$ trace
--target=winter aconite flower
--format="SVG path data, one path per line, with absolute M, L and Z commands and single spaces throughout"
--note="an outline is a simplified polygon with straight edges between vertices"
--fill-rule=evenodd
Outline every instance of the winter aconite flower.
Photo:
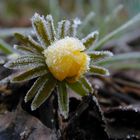
M 46 58 L 46 63 L 50 71 L 53 75 L 54 77 L 60 81 L 66 79 L 69 81 L 75 81 L 79 79 L 89 68 L 89 63 L 90 59 L 88 55 L 87 54 L 83 52 L 81 52 L 85 50 L 85 47 L 80 40 L 77 39 L 72 37 L 66 37 L 63 39 L 59 40 L 55 42 L 47 48 L 44 52 L 44 54 Z
M 46 101 L 56 87 L 57 91 L 58 101 L 60 114 L 65 118 L 69 117 L 68 116 L 69 108 L 69 101 L 68 88 L 72 89 L 76 93 L 82 96 L 87 95 L 92 92 L 92 88 L 85 76 L 87 74 L 92 74 L 109 75 L 108 70 L 102 67 L 96 66 L 96 62 L 99 60 L 112 55 L 112 53 L 107 51 L 87 51 L 85 50 L 96 43 L 98 36 L 98 32 L 96 31 L 91 33 L 83 39 L 78 39 L 76 35 L 77 28 L 80 23 L 78 19 L 72 20 L 71 21 L 67 20 L 63 20 L 58 22 L 58 26 L 56 31 L 53 22 L 52 16 L 48 15 L 47 17 L 41 16 L 39 14 L 35 14 L 32 19 L 32 23 L 38 42 L 30 36 L 25 36 L 21 34 L 17 33 L 15 34 L 16 38 L 24 45 L 15 45 L 15 47 L 19 52 L 20 56 L 16 59 L 10 61 L 5 64 L 5 67 L 12 69 L 18 69 L 22 73 L 15 74 L 12 78 L 12 82 L 21 82 L 33 79 L 35 79 L 35 82 L 29 90 L 25 97 L 25 103 L 32 99 L 31 109 L 34 110 Z

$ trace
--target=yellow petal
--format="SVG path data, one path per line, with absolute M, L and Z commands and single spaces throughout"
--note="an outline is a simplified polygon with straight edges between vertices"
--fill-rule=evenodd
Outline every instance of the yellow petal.
M 60 40 L 55 42 L 55 43 L 50 46 L 43 52 L 45 57 L 46 57 L 46 64 L 47 64 L 50 71 L 56 79 L 60 80 L 61 81 L 67 78 L 70 78 L 78 80 L 78 78 L 82 75 L 88 70 L 89 64 L 89 57 L 86 53 L 82 52 L 85 48 L 84 46 L 78 39 L 74 38 L 67 37 L 65 38 Z

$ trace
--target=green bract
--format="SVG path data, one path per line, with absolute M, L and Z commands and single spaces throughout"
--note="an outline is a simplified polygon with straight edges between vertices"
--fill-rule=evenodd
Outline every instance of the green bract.
M 108 51 L 95 51 L 93 50 L 86 53 L 86 49 L 94 45 L 97 41 L 98 37 L 98 31 L 93 32 L 88 35 L 83 39 L 79 39 L 85 48 L 84 52 L 85 55 L 89 56 L 92 61 L 89 65 L 89 69 L 76 80 L 74 82 L 70 82 L 66 79 L 60 81 L 53 76 L 48 67 L 46 63 L 46 58 L 43 53 L 48 47 L 58 40 L 65 39 L 65 37 L 71 37 L 77 39 L 76 33 L 78 25 L 81 23 L 78 19 L 70 20 L 63 20 L 58 22 L 58 26 L 56 31 L 53 23 L 53 19 L 51 15 L 48 15 L 46 18 L 36 13 L 32 19 L 32 23 L 38 42 L 34 40 L 31 36 L 25 36 L 21 34 L 17 33 L 15 34 L 16 38 L 24 45 L 15 45 L 15 48 L 20 52 L 20 56 L 16 59 L 8 61 L 4 66 L 10 69 L 17 69 L 22 72 L 12 76 L 11 82 L 22 82 L 33 79 L 35 78 L 35 82 L 29 90 L 25 97 L 25 103 L 32 99 L 31 109 L 34 110 L 37 108 L 47 100 L 55 88 L 57 89 L 57 93 L 60 113 L 64 118 L 68 118 L 69 106 L 69 99 L 68 88 L 72 89 L 76 94 L 83 96 L 90 94 L 92 92 L 92 88 L 90 84 L 85 76 L 86 73 L 89 74 L 110 75 L 109 74 L 108 70 L 102 67 L 95 65 L 97 61 L 103 59 L 107 57 L 112 56 L 112 53 Z

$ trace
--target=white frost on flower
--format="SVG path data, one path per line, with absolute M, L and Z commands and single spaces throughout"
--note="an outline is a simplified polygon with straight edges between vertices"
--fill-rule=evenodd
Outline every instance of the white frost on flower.
M 99 33 L 98 31 L 95 31 L 91 33 L 84 38 L 82 40 L 83 44 L 89 41 L 90 40 L 92 40 L 92 42 L 91 41 L 90 46 L 94 44 L 93 43 L 95 43 L 97 41 Z
M 75 18 L 74 20 L 74 24 L 79 25 L 81 24 L 81 20 L 79 18 Z
M 46 17 L 46 21 L 49 32 L 50 33 L 51 41 L 54 41 L 55 39 L 55 34 L 54 23 L 53 19 L 51 15 L 47 15 Z
M 49 37 L 48 38 L 51 42 L 51 35 L 48 28 L 47 23 L 44 17 L 45 16 L 41 16 L 37 13 L 36 12 L 32 18 L 31 17 L 32 25 L 36 33 L 38 39 L 41 43 L 44 48 L 46 48 L 46 44 L 43 42 L 46 42 L 45 38 L 43 38 L 43 36 L 38 33 L 38 30 L 35 25 L 37 23 L 39 28 L 39 26 L 43 26 L 40 28 L 43 28 L 43 33 L 45 30 L 45 34 Z
M 64 37 L 67 36 L 68 36 L 69 29 L 70 25 L 70 21 L 68 20 L 63 20 L 59 22 L 58 21 L 57 35 L 58 40 L 59 39 Z
M 109 51 L 91 51 L 87 53 L 90 54 L 88 55 L 95 57 L 93 56 L 97 56 L 97 58 L 103 59 L 107 57 L 112 57 L 113 55 L 113 53 Z
M 72 29 L 73 27 L 73 32 L 72 36 L 75 37 L 77 32 L 77 28 L 81 23 L 80 19 L 79 18 L 75 18 L 73 22 Z
M 104 56 L 105 57 L 109 57 L 113 56 L 113 53 L 109 51 L 95 51 L 91 53 L 94 53 L 96 55 L 102 55 L 102 58 Z
M 57 34 L 57 38 L 60 39 L 61 34 L 62 30 L 62 26 L 64 22 L 64 20 L 63 20 L 59 22 L 58 21 Z
M 37 46 L 41 46 L 41 47 L 43 46 L 39 45 L 39 43 L 34 40 L 31 35 L 28 35 L 28 38 L 30 42 L 32 42 L 33 45 Z
M 83 45 L 81 41 L 76 38 L 70 37 L 66 37 L 63 39 L 59 40 L 55 42 L 46 49 L 45 49 L 43 53 L 46 59 L 46 64 L 47 64 L 49 69 L 51 72 L 55 77 L 57 79 L 61 81 L 67 78 L 73 77 L 74 79 L 78 79 L 89 69 L 90 58 L 87 54 L 83 52 L 85 50 L 85 46 Z
M 50 46 L 46 49 L 45 50 L 43 53 L 44 54 L 46 58 L 46 62 L 48 66 L 49 66 L 57 61 L 56 59 L 61 58 L 63 56 L 71 53 L 71 50 L 76 51 L 83 51 L 85 50 L 85 46 L 81 43 L 81 41 L 75 38 L 69 37 L 65 37 L 65 38 L 55 42 Z M 51 55 L 52 57 L 50 57 Z M 53 59 L 51 58 L 53 57 Z
M 59 22 L 58 23 L 57 33 L 57 37 L 58 39 L 63 38 L 67 36 L 71 37 L 75 37 L 76 35 L 77 28 L 78 26 L 81 22 L 78 18 L 73 19 L 75 20 L 63 20 Z

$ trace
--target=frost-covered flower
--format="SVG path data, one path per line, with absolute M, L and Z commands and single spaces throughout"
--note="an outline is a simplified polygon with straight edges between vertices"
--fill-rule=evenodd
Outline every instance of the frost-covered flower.
M 88 36 L 81 40 L 76 37 L 77 28 L 80 23 L 78 19 L 72 20 L 71 21 L 67 20 L 63 20 L 58 22 L 57 33 L 53 24 L 53 20 L 51 15 L 48 15 L 46 18 L 36 13 L 32 19 L 32 24 L 38 40 L 40 42 L 36 42 L 31 36 L 25 36 L 21 34 L 17 33 L 15 35 L 17 39 L 23 43 L 23 45 L 15 45 L 15 48 L 20 52 L 20 56 L 16 60 L 12 60 L 6 63 L 5 66 L 11 69 L 18 69 L 22 72 L 12 77 L 12 82 L 21 82 L 29 80 L 36 78 L 34 83 L 28 92 L 25 97 L 25 103 L 32 99 L 31 109 L 34 110 L 37 108 L 48 99 L 55 87 L 57 89 L 58 101 L 60 114 L 64 116 L 64 118 L 68 118 L 69 104 L 69 97 L 67 91 L 68 88 L 72 89 L 76 93 L 82 96 L 87 95 L 92 92 L 92 88 L 85 76 L 85 74 L 96 74 L 107 75 L 110 73 L 106 69 L 95 65 L 97 61 L 104 58 L 112 55 L 112 53 L 108 51 L 94 51 L 86 52 L 86 49 L 95 44 L 98 37 L 98 32 L 96 31 L 89 34 Z M 91 63 L 92 59 L 94 61 Z
M 63 39 L 59 40 L 55 42 L 51 45 L 43 52 L 45 57 L 46 57 L 46 63 L 51 73 L 52 73 L 54 77 L 60 81 L 67 79 L 67 81 L 71 81 L 75 82 L 77 80 L 85 73 L 86 73 L 89 68 L 89 63 L 90 59 L 88 55 L 87 54 L 83 52 L 81 52 L 85 50 L 85 46 L 81 43 L 81 41 L 75 38 L 71 37 L 66 37 Z

